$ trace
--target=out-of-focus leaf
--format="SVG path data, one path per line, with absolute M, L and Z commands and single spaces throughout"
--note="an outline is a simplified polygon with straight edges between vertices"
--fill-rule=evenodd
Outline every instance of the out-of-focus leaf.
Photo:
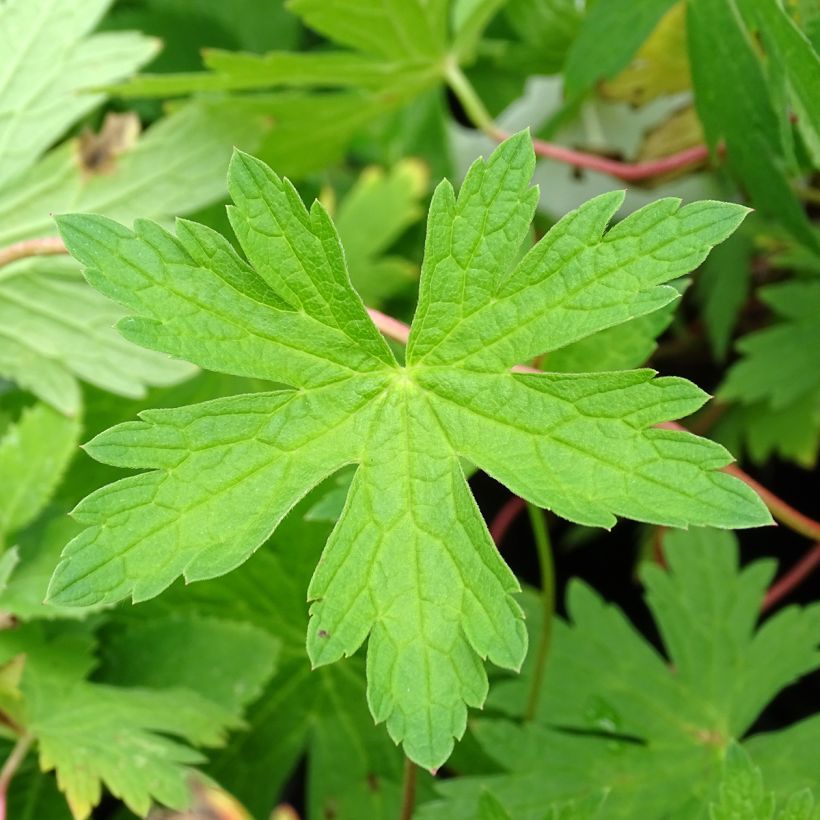
M 725 145 L 727 164 L 747 189 L 754 204 L 761 212 L 778 220 L 809 248 L 818 249 L 820 244 L 790 186 L 783 131 L 788 112 L 775 108 L 758 51 L 734 0 L 687 0 L 687 26 L 696 104 L 708 143 L 714 152 L 720 144 Z
M 233 145 L 256 147 L 269 127 L 264 115 L 244 111 L 242 117 L 220 117 L 221 107 L 214 113 L 209 102 L 199 101 L 185 106 L 148 129 L 139 140 L 117 154 L 101 169 L 84 168 L 81 159 L 81 139 L 70 140 L 47 154 L 31 169 L 0 192 L 0 245 L 57 233 L 52 215 L 69 209 L 98 212 L 128 222 L 138 217 L 161 219 L 192 212 L 225 194 L 225 174 Z
M 691 79 L 686 39 L 685 12 L 685 3 L 681 0 L 666 12 L 648 38 L 640 47 L 626 68 L 610 80 L 606 80 L 599 85 L 599 92 L 604 98 L 623 101 L 639 107 L 664 94 L 671 94 L 687 90 L 691 84 Z
M 475 728 L 479 742 L 507 773 L 453 779 L 437 785 L 445 799 L 423 806 L 418 815 L 425 820 L 474 818 L 482 790 L 489 790 L 515 820 L 542 820 L 546 803 L 585 796 L 594 790 L 607 790 L 602 818 L 700 818 L 721 781 L 723 750 L 747 732 L 765 705 L 785 686 L 820 665 L 820 607 L 789 608 L 756 627 L 760 605 L 775 568 L 768 560 L 739 569 L 737 541 L 732 534 L 713 530 L 669 531 L 663 545 L 669 569 L 646 564 L 641 572 L 667 654 L 657 652 L 617 610 L 577 581 L 569 589 L 568 609 L 573 623 L 555 620 L 535 718 L 522 726 L 501 719 L 479 720 Z M 751 737 L 747 747 L 777 798 L 786 800 L 794 791 L 808 787 L 820 795 L 820 775 L 814 762 L 800 761 L 789 778 L 777 775 L 777 759 L 785 774 L 790 754 L 801 749 L 807 757 L 819 723 L 798 724 L 782 734 L 794 733 L 791 753 L 787 742 L 766 748 L 768 736 L 777 744 L 778 734 Z M 516 719 L 523 715 L 534 684 L 535 658 L 529 657 L 519 678 L 496 682 L 489 706 Z M 533 643 L 540 628 L 540 603 L 532 597 L 526 605 Z
M 734 405 L 721 417 L 713 431 L 713 437 L 725 445 L 731 452 L 739 454 L 745 450 L 754 462 L 762 464 L 775 455 L 809 469 L 815 466 L 820 448 L 820 391 L 807 393 L 785 407 L 775 409 L 766 401 Z
M 205 698 L 237 713 L 246 705 L 256 699 L 273 674 L 279 652 L 279 641 L 268 632 L 247 622 L 204 616 L 180 606 L 174 611 L 158 613 L 147 607 L 120 614 L 103 633 L 104 643 L 101 649 L 101 665 L 96 678 L 118 686 L 134 686 L 155 689 L 183 687 L 199 693 Z
M 139 348 L 124 340 L 112 326 L 124 315 L 117 305 L 89 287 L 83 279 L 75 262 L 67 257 L 23 260 L 0 269 L 0 371 L 64 414 L 77 415 L 81 401 L 79 379 L 124 396 L 143 396 L 147 385 L 171 384 L 193 374 L 195 369 L 166 355 Z
M 816 394 L 820 388 L 820 281 L 796 281 L 767 287 L 758 292 L 760 299 L 770 306 L 782 321 L 770 327 L 743 337 L 736 346 L 744 357 L 731 368 L 718 396 L 725 400 L 738 400 L 749 403 L 765 399 L 774 410 L 785 408 L 806 394 Z
M 256 145 L 267 127 L 261 117 L 250 112 L 246 116 L 215 121 L 208 103 L 192 103 L 151 128 L 140 140 L 118 152 L 104 167 L 91 171 L 80 164 L 81 140 L 73 140 L 54 150 L 0 193 L 0 244 L 57 233 L 52 214 L 70 207 L 110 214 L 126 221 L 146 215 L 161 219 L 203 206 L 225 191 L 224 174 L 234 142 Z M 76 414 L 80 403 L 79 379 L 130 398 L 144 395 L 145 386 L 169 384 L 195 373 L 192 367 L 125 342 L 112 326 L 123 315 L 119 307 L 85 285 L 76 264 L 68 258 L 28 259 L 0 269 L 0 371 L 64 413 Z
M 572 43 L 581 27 L 583 16 L 574 0 L 508 0 L 505 9 L 505 18 L 522 42 L 511 45 L 509 53 L 505 52 L 502 59 L 527 60 L 540 73 L 546 74 L 558 72 L 563 66 Z M 523 56 L 522 49 L 526 52 Z
M 44 602 L 49 580 L 66 540 L 76 534 L 79 526 L 61 510 L 48 510 L 45 514 L 19 534 L 16 540 L 18 560 L 10 575 L 5 588 L 0 594 L 0 612 L 25 621 L 63 618 L 82 619 L 92 612 L 99 611 L 101 607 L 69 608 Z
M 749 232 L 741 229 L 726 243 L 717 248 L 704 263 L 697 276 L 695 292 L 701 305 L 703 320 L 713 353 L 718 360 L 724 360 L 728 351 L 733 331 L 741 309 L 748 295 L 751 271 L 751 258 L 753 250 L 752 237 Z
M 646 40 L 662 18 L 674 4 L 676 0 L 607 0 L 590 6 L 583 20 L 580 30 L 569 51 L 564 70 L 565 90 L 568 97 L 574 98 L 589 90 L 600 80 L 610 78 L 627 66 L 640 47 Z
M 349 192 L 340 202 L 334 217 L 344 248 L 352 282 L 367 304 L 375 306 L 405 288 L 417 278 L 418 268 L 412 263 L 400 257 L 384 255 L 397 238 L 411 225 L 420 220 L 423 214 L 420 201 L 427 190 L 429 175 L 425 165 L 411 158 L 398 163 L 388 174 L 377 168 L 366 169 Z
M 811 155 L 815 169 L 820 167 L 820 67 L 820 57 L 810 41 L 786 13 L 779 2 L 750 2 L 746 1 L 744 6 L 756 21 L 758 29 L 768 52 L 768 63 L 785 72 L 790 100 L 797 118 L 797 126 Z
M 0 106 L 3 112 L 0 118 L 0 184 L 26 171 L 46 148 L 62 135 L 67 128 L 105 99 L 103 94 L 83 93 L 89 86 L 115 82 L 128 76 L 156 53 L 159 43 L 136 33 L 116 33 L 90 34 L 112 0 L 73 0 L 70 4 L 57 0 L 6 0 L 0 7 Z
M 44 404 L 38 404 L 24 410 L 19 420 L 7 427 L 0 440 L 0 543 L 10 534 L 31 522 L 50 499 L 76 449 L 80 429 L 77 420 L 66 417 Z

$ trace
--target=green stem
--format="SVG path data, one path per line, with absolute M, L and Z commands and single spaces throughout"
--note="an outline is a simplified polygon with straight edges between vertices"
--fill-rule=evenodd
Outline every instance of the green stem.
M 552 623 L 555 607 L 555 585 L 553 555 L 543 510 L 527 501 L 527 509 L 531 524 L 540 566 L 541 586 L 542 622 L 536 652 L 532 683 L 524 715 L 526 721 L 532 721 L 536 715 L 552 633 Z
M 469 120 L 478 128 L 495 140 L 502 139 L 500 132 L 493 119 L 468 79 L 454 59 L 446 64 L 444 75 L 449 86 L 461 104 Z

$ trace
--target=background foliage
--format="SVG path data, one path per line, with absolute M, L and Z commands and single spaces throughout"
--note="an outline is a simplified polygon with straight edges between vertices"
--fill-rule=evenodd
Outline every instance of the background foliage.
M 1 0 L 0 15 L 0 664 L 0 816 L 16 818 L 191 816 L 346 818 L 810 818 L 820 816 L 820 719 L 817 714 L 820 612 L 808 575 L 820 560 L 814 469 L 820 442 L 820 187 L 820 13 L 813 2 L 762 0 L 288 0 L 72 0 Z M 514 670 L 528 649 L 520 674 L 480 663 L 472 649 L 448 662 L 446 724 L 417 739 L 418 687 L 395 675 L 390 688 L 376 650 L 319 666 L 356 649 L 361 638 L 325 650 L 317 605 L 307 653 L 308 586 L 351 487 L 352 469 L 311 471 L 310 459 L 349 463 L 348 435 L 297 453 L 282 474 L 302 498 L 249 561 L 219 578 L 239 561 L 226 549 L 183 585 L 165 539 L 151 540 L 161 507 L 149 504 L 143 532 L 129 517 L 124 530 L 149 556 L 114 581 L 71 557 L 89 521 L 109 534 L 123 510 L 122 479 L 168 451 L 168 429 L 190 423 L 190 414 L 240 406 L 250 415 L 281 385 L 329 381 L 367 347 L 404 362 L 407 326 L 421 301 L 407 360 L 450 367 L 435 389 L 455 391 L 486 412 L 476 374 L 493 358 L 464 317 L 486 283 L 465 279 L 458 303 L 419 277 L 447 248 L 424 234 L 428 209 L 433 226 L 453 222 L 453 277 L 464 245 L 484 217 L 507 227 L 471 265 L 492 280 L 564 237 L 592 247 L 579 271 L 612 262 L 624 316 L 584 324 L 542 281 L 514 309 L 541 316 L 537 340 L 527 342 L 501 310 L 492 321 L 514 340 L 498 358 L 489 417 L 509 427 L 482 437 L 444 402 L 435 410 L 462 438 L 455 450 L 551 512 L 543 513 L 464 461 L 473 495 L 523 593 L 512 603 L 515 581 L 495 555 L 466 489 L 436 489 L 423 505 L 458 510 L 463 556 L 484 555 L 456 582 L 499 604 L 492 627 L 508 637 L 478 652 Z M 238 243 L 259 272 L 291 264 L 254 203 L 267 171 L 250 159 L 232 169 L 233 217 L 226 216 L 228 166 L 234 146 L 267 162 L 282 196 L 276 218 L 308 219 L 277 178 L 288 176 L 306 203 L 318 197 L 337 226 L 353 285 L 390 341 L 364 330 L 345 349 L 320 305 L 299 340 L 318 366 L 263 348 L 211 356 L 215 318 L 166 356 L 172 328 L 188 314 L 165 297 L 174 289 L 222 308 L 202 277 L 185 280 L 168 233 L 142 222 L 136 239 L 109 221 L 62 219 L 64 245 L 52 215 L 88 211 L 125 225 L 149 219 L 175 233 L 212 260 L 233 289 L 276 310 L 291 297 L 273 291 L 211 229 Z M 514 362 L 550 372 L 556 402 L 588 385 L 574 446 L 612 455 L 628 418 L 634 428 L 611 473 L 577 460 L 567 468 L 581 489 L 558 495 L 548 481 L 562 459 L 528 429 L 548 406 L 517 399 L 520 386 L 546 378 L 505 373 Z M 711 471 L 727 462 L 715 444 L 690 442 L 662 492 L 645 484 L 621 496 L 612 489 L 649 441 L 673 441 L 678 434 L 643 428 L 687 415 L 685 427 L 728 448 L 740 462 L 733 478 Z M 246 493 L 225 518 L 194 517 L 183 543 L 198 551 L 216 531 L 229 543 L 269 510 Z M 120 260 L 163 242 L 163 293 L 143 299 L 143 284 Z M 219 459 L 199 464 L 181 486 L 224 478 L 249 455 L 232 439 Z M 297 286 L 331 293 L 345 270 L 332 256 Z M 326 572 L 315 575 L 310 592 L 346 614 L 354 605 Z M 438 475 L 451 441 L 430 441 L 409 474 Z M 735 533 L 685 524 L 765 524 L 767 512 L 737 477 L 757 490 L 780 527 Z M 386 420 L 367 441 L 367 452 L 393 453 L 401 425 Z M 448 629 L 491 630 L 443 616 L 456 588 L 448 583 L 430 609 Z M 351 400 L 338 391 L 312 406 L 317 420 L 343 413 Z M 434 639 L 407 616 L 399 636 L 428 650 Z M 507 141 L 486 165 L 474 161 L 524 127 L 534 136 L 534 168 L 526 136 Z M 612 237 L 626 237 L 626 251 L 595 244 L 615 209 Z M 735 205 L 677 207 L 665 197 L 749 204 L 751 216 Z M 716 397 L 710 402 L 683 380 L 655 379 L 641 367 L 688 378 Z M 376 488 L 396 487 L 406 472 L 385 469 L 374 478 Z M 709 514 L 692 499 L 698 481 L 711 481 Z M 706 212 L 723 227 L 675 228 Z M 297 237 L 307 249 L 322 235 L 321 221 Z M 493 599 L 482 571 L 493 565 L 499 590 Z M 162 334 L 131 318 L 134 314 L 161 319 Z M 348 291 L 348 316 L 364 314 Z M 130 591 L 141 604 L 115 603 Z M 384 576 L 402 578 L 400 560 Z

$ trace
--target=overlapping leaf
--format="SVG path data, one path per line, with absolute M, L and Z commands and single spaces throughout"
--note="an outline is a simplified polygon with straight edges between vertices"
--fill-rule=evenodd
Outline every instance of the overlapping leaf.
M 654 379 L 651 371 L 579 375 L 519 375 L 508 372 L 514 364 L 667 305 L 679 292 L 664 283 L 691 270 L 736 227 L 746 211 L 733 205 L 660 200 L 605 232 L 622 195 L 604 195 L 568 215 L 516 265 L 535 205 L 535 191 L 527 188 L 535 159 L 528 136 L 522 133 L 473 166 L 457 198 L 447 181 L 433 195 L 419 302 L 404 367 L 399 367 L 351 287 L 334 227 L 319 204 L 306 210 L 294 189 L 259 161 L 238 153 L 230 173 L 231 223 L 249 262 L 244 262 L 225 239 L 200 225 L 179 221 L 175 237 L 152 222 L 138 221 L 132 231 L 100 216 L 61 217 L 62 236 L 94 285 L 133 314 L 119 325 L 126 338 L 214 370 L 290 383 L 296 389 L 240 396 L 177 409 L 150 411 L 97 437 L 87 448 L 97 459 L 119 466 L 152 469 L 91 494 L 74 513 L 88 528 L 68 545 L 50 588 L 56 602 L 77 604 L 153 597 L 180 575 L 194 581 L 223 574 L 247 559 L 309 488 L 347 464 L 358 464 L 346 505 L 310 584 L 311 614 L 307 649 L 315 666 L 330 663 L 368 643 L 368 699 L 372 713 L 417 763 L 440 766 L 466 727 L 466 705 L 481 706 L 488 690 L 482 658 L 515 669 L 525 657 L 526 637 L 514 594 L 518 584 L 496 551 L 463 477 L 460 455 L 534 502 L 580 523 L 610 527 L 619 515 L 670 525 L 755 526 L 770 520 L 758 498 L 743 484 L 718 470 L 730 460 L 723 448 L 690 435 L 651 427 L 694 410 L 705 400 L 701 391 L 681 379 Z
M 156 41 L 133 32 L 90 34 L 112 0 L 80 0 L 67 4 L 52 0 L 8 0 L 0 6 L 0 98 L 3 114 L 0 124 L 0 183 L 5 183 L 27 170 L 46 149 L 72 124 L 99 105 L 104 98 L 102 94 L 83 93 L 89 86 L 115 82 L 128 76 L 155 54 L 159 46 Z
M 67 419 L 45 405 L 38 404 L 23 411 L 19 420 L 8 427 L 0 440 L 0 475 L 10 479 L 0 483 L 0 546 L 7 536 L 31 522 L 45 505 L 74 453 L 79 435 L 79 425 L 75 420 Z
M 207 105 L 194 103 L 157 124 L 142 139 L 111 159 L 111 166 L 101 171 L 85 169 L 79 161 L 79 140 L 73 140 L 54 150 L 0 193 L 0 241 L 4 244 L 54 233 L 53 211 L 72 206 L 97 210 L 128 221 L 140 214 L 164 219 L 172 214 L 204 205 L 218 197 L 225 187 L 217 171 L 234 141 L 254 142 L 265 130 L 258 118 L 214 125 Z M 123 315 L 118 307 L 86 286 L 72 260 L 51 258 L 23 260 L 0 270 L 0 371 L 64 413 L 76 414 L 80 404 L 79 379 L 124 396 L 143 396 L 147 385 L 170 384 L 192 374 L 193 368 L 125 342 L 111 327 Z
M 438 787 L 446 799 L 426 805 L 418 815 L 425 819 L 474 817 L 482 792 L 492 793 L 511 817 L 540 819 L 549 801 L 577 799 L 600 789 L 608 792 L 600 814 L 602 818 L 664 817 L 673 818 L 705 817 L 709 803 L 718 800 L 725 750 L 746 734 L 764 707 L 781 689 L 820 665 L 820 607 L 789 608 L 756 627 L 763 595 L 774 571 L 771 561 L 759 562 L 739 570 L 736 540 L 728 533 L 698 530 L 667 534 L 664 548 L 669 570 L 647 565 L 642 573 L 648 592 L 647 600 L 663 639 L 665 658 L 646 641 L 621 613 L 578 581 L 569 588 L 569 624 L 556 621 L 535 721 L 522 726 L 503 720 L 481 720 L 475 730 L 482 747 L 505 773 L 443 782 Z M 802 788 L 820 795 L 820 780 L 810 747 L 817 738 L 817 717 L 770 735 L 755 735 L 743 742 L 781 805 Z M 520 679 L 495 685 L 490 705 L 513 716 L 522 715 L 533 685 L 534 659 L 530 659 Z M 529 622 L 534 633 L 539 627 L 539 607 L 534 605 Z M 801 750 L 812 760 L 803 766 Z
M 428 174 L 424 165 L 409 158 L 386 173 L 376 167 L 365 170 L 348 193 L 341 201 L 333 218 L 345 250 L 345 256 L 353 285 L 369 306 L 377 306 L 386 299 L 399 293 L 415 280 L 419 271 L 410 261 L 401 257 L 384 253 L 407 228 L 418 221 L 423 213 L 419 200 L 427 192 Z
M 764 330 L 745 336 L 736 346 L 745 357 L 731 369 L 720 394 L 727 399 L 739 399 L 748 403 L 765 399 L 774 410 L 782 409 L 807 394 L 817 395 L 820 390 L 820 324 L 816 321 L 820 310 L 820 281 L 804 281 L 771 286 L 761 291 L 760 296 L 784 321 Z
M 18 691 L 3 689 L 1 706 L 7 718 L 35 739 L 42 770 L 55 770 L 59 787 L 65 794 L 74 817 L 84 819 L 101 799 L 103 785 L 123 800 L 132 811 L 144 816 L 154 799 L 175 808 L 184 808 L 190 800 L 189 781 L 192 766 L 205 760 L 192 746 L 223 745 L 228 730 L 241 727 L 240 710 L 271 674 L 276 641 L 253 627 L 212 620 L 179 629 L 179 624 L 167 624 L 163 643 L 155 645 L 153 659 L 160 667 L 143 669 L 143 681 L 119 680 L 130 686 L 117 686 L 85 679 L 94 665 L 92 636 L 86 627 L 67 625 L 46 628 L 27 626 L 14 633 L 4 633 L 0 645 L 0 657 L 4 663 L 17 663 L 26 653 Z M 162 672 L 183 655 L 192 637 L 197 648 L 198 678 L 178 674 L 162 677 Z M 217 681 L 221 668 L 223 677 L 229 669 L 232 683 L 229 688 Z M 127 670 L 117 670 L 121 679 L 134 677 Z M 125 634 L 134 648 L 134 636 Z
M 710 147 L 715 151 L 722 140 L 726 150 L 726 161 L 743 183 L 756 207 L 788 228 L 797 239 L 815 251 L 820 247 L 802 207 L 792 191 L 789 178 L 794 170 L 785 102 L 781 97 L 778 78 L 767 77 L 759 52 L 745 23 L 737 0 L 687 0 L 687 28 L 697 109 Z M 772 37 L 778 43 L 783 31 L 789 32 L 791 24 L 773 10 L 772 16 L 780 21 L 775 30 L 767 26 L 766 38 Z M 774 55 L 771 65 L 778 73 L 783 67 Z M 802 74 L 791 76 L 803 92 Z M 807 62 L 803 67 L 807 73 L 814 69 Z M 811 48 L 806 41 L 800 41 L 805 48 Z
M 312 672 L 304 648 L 304 633 L 308 618 L 305 589 L 333 524 L 326 522 L 319 523 L 303 520 L 304 512 L 329 492 L 326 486 L 318 488 L 294 509 L 267 545 L 238 571 L 214 581 L 184 587 L 179 585 L 155 601 L 133 611 L 147 610 L 149 620 L 161 611 L 169 615 L 180 612 L 194 612 L 208 618 L 237 619 L 250 622 L 281 640 L 279 671 L 248 712 L 249 729 L 235 736 L 225 750 L 213 756 L 210 773 L 245 804 L 255 817 L 267 817 L 279 799 L 282 789 L 303 756 L 307 756 L 306 815 L 311 820 L 321 820 L 329 815 L 393 820 L 401 806 L 402 755 L 379 728 L 375 727 L 365 704 L 365 667 L 357 658 Z M 271 581 L 276 578 L 276 594 L 271 595 Z

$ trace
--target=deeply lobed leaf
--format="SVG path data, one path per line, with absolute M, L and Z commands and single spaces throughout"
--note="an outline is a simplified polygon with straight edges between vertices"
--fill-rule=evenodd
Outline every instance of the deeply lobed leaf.
M 179 409 L 150 411 L 95 438 L 88 447 L 94 457 L 117 466 L 151 469 L 94 492 L 75 511 L 87 528 L 67 546 L 49 591 L 55 601 L 74 604 L 154 597 L 181 574 L 193 581 L 223 574 L 247 559 L 309 488 L 347 464 L 358 465 L 342 516 L 331 535 L 309 588 L 308 652 L 315 666 L 352 654 L 368 639 L 368 700 L 372 712 L 413 760 L 431 769 L 441 765 L 466 727 L 467 706 L 481 706 L 488 690 L 483 658 L 515 670 L 525 657 L 526 635 L 514 594 L 518 582 L 497 553 L 465 481 L 461 456 L 484 468 L 528 499 L 582 523 L 611 527 L 619 514 L 666 525 L 755 526 L 770 519 L 752 490 L 717 470 L 730 461 L 726 450 L 693 436 L 650 426 L 694 411 L 705 395 L 682 379 L 653 379 L 650 371 L 588 375 L 512 375 L 511 364 L 662 307 L 679 293 L 664 283 L 690 270 L 741 221 L 746 209 L 720 203 L 663 201 L 643 209 L 604 233 L 621 195 L 605 195 L 569 215 L 518 263 L 519 252 L 536 200 L 528 186 L 534 158 L 528 135 L 519 134 L 472 168 L 459 195 L 443 182 L 431 207 L 419 305 L 404 367 L 398 365 L 352 288 L 334 225 L 318 203 L 306 210 L 293 187 L 256 159 L 237 153 L 230 170 L 231 222 L 248 261 L 244 261 L 225 239 L 202 226 L 179 221 L 176 237 L 151 222 L 138 222 L 132 231 L 101 217 L 75 215 L 60 218 L 61 234 L 94 285 L 135 314 L 121 323 L 122 332 L 133 341 L 216 370 L 284 382 L 297 389 L 227 398 Z

